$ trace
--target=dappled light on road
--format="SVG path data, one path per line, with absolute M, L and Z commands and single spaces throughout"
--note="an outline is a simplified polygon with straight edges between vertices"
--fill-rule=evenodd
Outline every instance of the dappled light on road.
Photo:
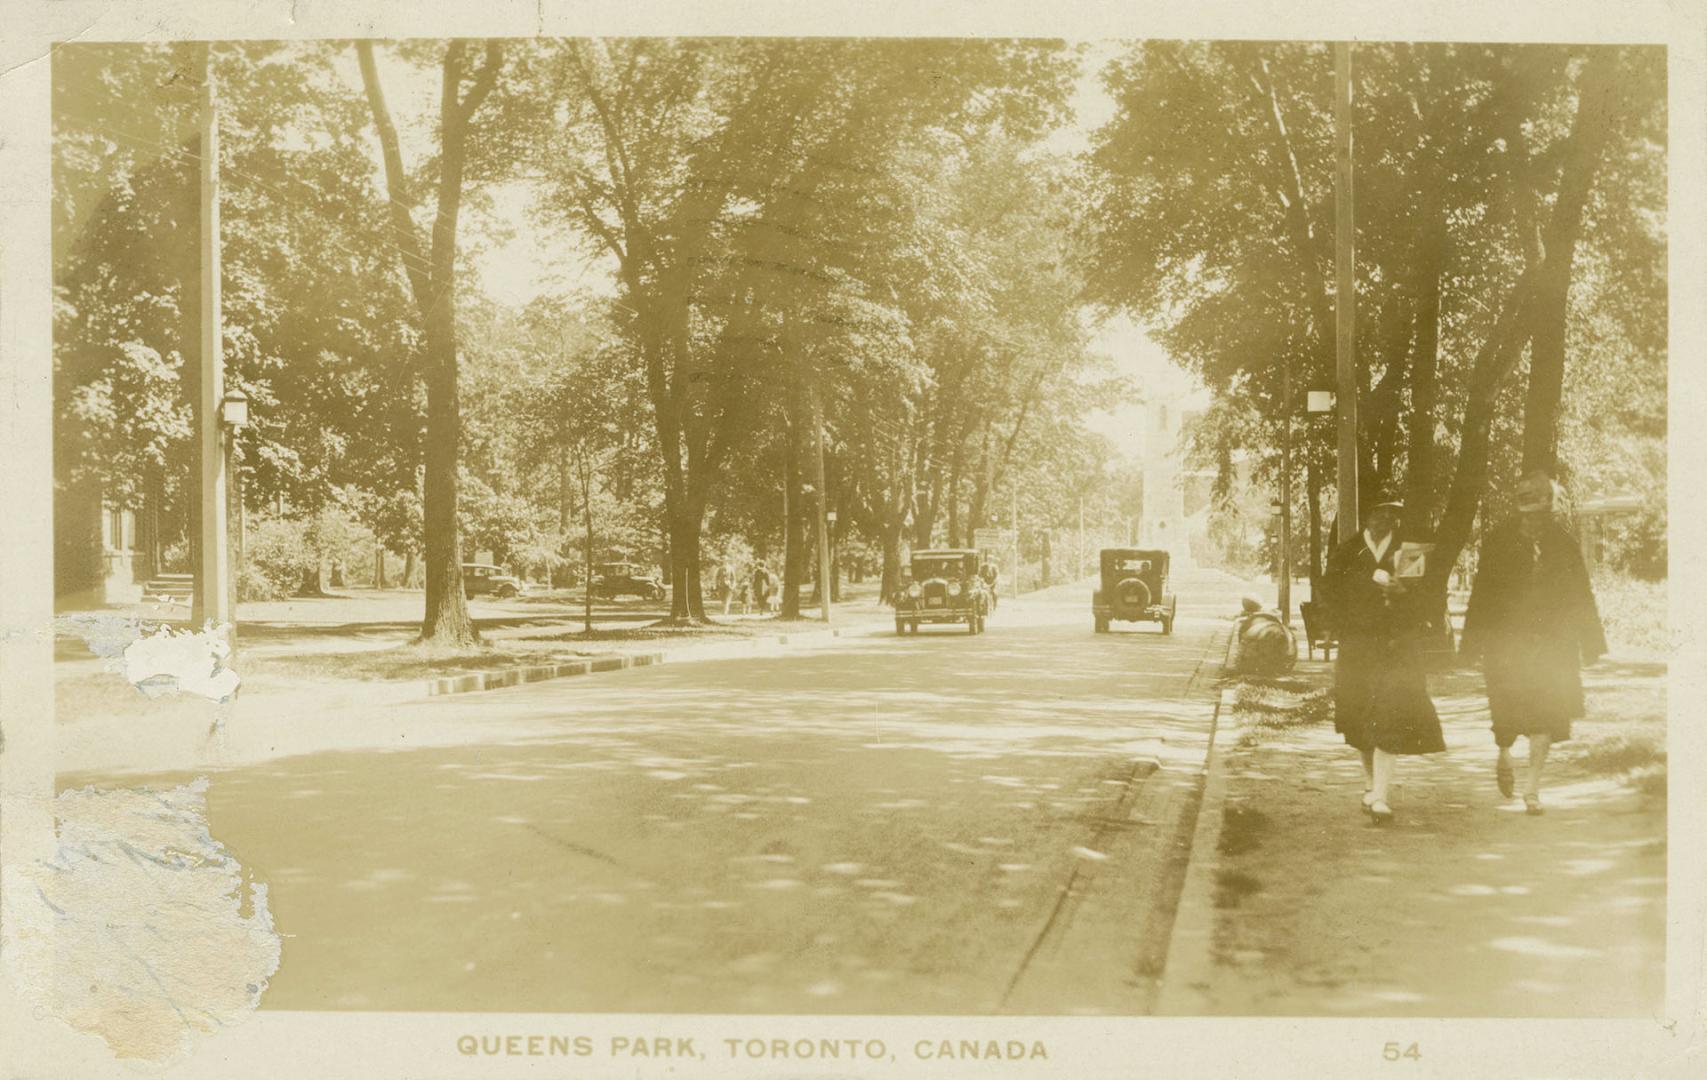
M 818 1012 L 991 1012 L 1001 1000 L 1070 880 L 1147 844 L 1171 859 L 1174 780 L 1190 788 L 1208 745 L 1214 623 L 1182 623 L 1175 635 L 1092 635 L 1086 606 L 1006 602 L 986 635 L 870 636 L 782 657 L 684 663 L 422 703 L 402 710 L 464 733 L 451 745 L 301 755 L 214 774 L 208 799 L 214 830 L 271 888 L 286 955 L 267 1008 Z M 1135 786 L 1158 794 L 1133 802 Z

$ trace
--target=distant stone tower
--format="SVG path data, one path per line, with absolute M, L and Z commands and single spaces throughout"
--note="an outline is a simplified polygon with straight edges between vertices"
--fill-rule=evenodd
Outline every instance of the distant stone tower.
M 1183 413 L 1176 405 L 1165 402 L 1149 402 L 1145 407 L 1146 426 L 1142 459 L 1143 493 L 1142 515 L 1139 526 L 1139 546 L 1167 550 L 1174 566 L 1188 566 L 1191 557 L 1179 454 L 1179 446 Z

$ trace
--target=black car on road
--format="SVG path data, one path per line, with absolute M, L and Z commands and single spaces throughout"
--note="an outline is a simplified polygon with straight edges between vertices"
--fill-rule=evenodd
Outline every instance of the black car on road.
M 1093 611 L 1096 633 L 1107 633 L 1112 621 L 1159 621 L 1163 634 L 1171 634 L 1177 606 L 1177 597 L 1167 592 L 1169 553 L 1162 550 L 1126 548 L 1113 548 L 1100 551 L 1100 587 L 1093 592 Z
M 963 549 L 914 550 L 910 562 L 910 573 L 895 597 L 896 634 L 916 633 L 923 623 L 964 623 L 969 633 L 981 633 L 992 605 L 992 596 L 981 570 L 981 557 L 979 551 Z

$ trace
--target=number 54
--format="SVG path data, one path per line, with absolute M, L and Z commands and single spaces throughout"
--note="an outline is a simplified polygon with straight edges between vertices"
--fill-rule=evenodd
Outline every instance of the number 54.
M 1419 1044 L 1414 1042 L 1402 1048 L 1400 1042 L 1388 1042 L 1384 1045 L 1382 1056 L 1386 1061 L 1395 1062 L 1404 1059 L 1420 1060 L 1421 1055 Z

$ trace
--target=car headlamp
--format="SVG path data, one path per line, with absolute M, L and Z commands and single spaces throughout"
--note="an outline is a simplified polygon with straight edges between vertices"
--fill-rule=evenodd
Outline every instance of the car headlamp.
M 916 583 L 912 583 L 907 586 L 906 595 L 910 598 L 917 599 L 921 594 L 920 586 Z
M 966 587 L 964 582 L 956 582 L 953 586 L 953 595 L 957 597 L 964 595 Z

